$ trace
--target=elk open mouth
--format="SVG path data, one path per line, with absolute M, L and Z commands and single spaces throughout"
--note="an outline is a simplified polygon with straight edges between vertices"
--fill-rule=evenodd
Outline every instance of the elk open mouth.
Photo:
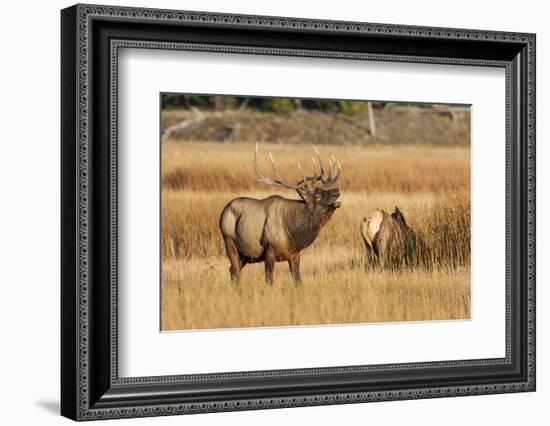
M 330 202 L 333 208 L 337 209 L 338 208 L 341 206 L 341 202 L 337 201 L 340 195 L 340 193 L 339 189 L 335 188 L 335 189 L 330 190 Z

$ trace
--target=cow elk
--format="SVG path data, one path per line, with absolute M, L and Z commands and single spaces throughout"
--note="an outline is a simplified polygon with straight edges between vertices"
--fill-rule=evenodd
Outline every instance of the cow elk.
M 266 282 L 272 284 L 275 262 L 287 262 L 292 276 L 296 284 L 301 283 L 300 266 L 300 252 L 314 242 L 323 226 L 327 223 L 340 204 L 337 200 L 340 195 L 339 189 L 330 187 L 340 178 L 341 164 L 332 156 L 328 163 L 328 173 L 316 148 L 312 158 L 313 168 L 313 175 L 305 176 L 299 163 L 298 168 L 302 179 L 294 184 L 285 182 L 278 173 L 273 156 L 269 153 L 273 175 L 272 179 L 261 174 L 257 161 L 259 143 L 257 143 L 253 163 L 258 182 L 268 185 L 296 190 L 301 200 L 283 198 L 275 194 L 264 199 L 240 197 L 229 202 L 221 212 L 219 224 L 230 263 L 230 275 L 232 280 L 238 280 L 240 272 L 246 264 L 264 262 Z
M 360 225 L 360 230 L 365 246 L 367 256 L 370 265 L 393 270 L 397 270 L 408 267 L 417 266 L 424 264 L 428 265 L 426 261 L 428 254 L 425 244 L 407 224 L 403 215 L 397 206 L 391 215 L 382 210 L 378 209 L 371 211 L 363 220 Z

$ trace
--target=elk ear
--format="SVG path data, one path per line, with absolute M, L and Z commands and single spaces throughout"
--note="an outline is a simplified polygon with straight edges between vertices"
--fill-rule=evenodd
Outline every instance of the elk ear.
M 305 188 L 298 188 L 296 190 L 299 196 L 303 199 L 305 203 L 309 205 L 310 204 L 313 202 L 313 197 L 311 193 Z
M 404 224 L 406 223 L 403 215 L 396 205 L 394 212 L 392 214 L 393 217 L 398 221 Z

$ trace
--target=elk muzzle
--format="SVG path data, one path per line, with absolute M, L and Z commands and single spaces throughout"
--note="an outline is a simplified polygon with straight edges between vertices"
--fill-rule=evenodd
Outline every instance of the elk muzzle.
M 329 192 L 329 196 L 328 201 L 331 206 L 336 209 L 340 207 L 341 203 L 336 200 L 340 197 L 340 192 L 338 188 L 335 188 L 328 191 Z

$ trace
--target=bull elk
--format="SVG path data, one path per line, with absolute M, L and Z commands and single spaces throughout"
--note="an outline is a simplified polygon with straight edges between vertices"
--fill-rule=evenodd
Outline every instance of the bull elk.
M 424 243 L 408 225 L 403 215 L 396 205 L 394 212 L 390 214 L 382 210 L 378 209 L 371 211 L 363 220 L 360 225 L 361 234 L 364 242 L 367 255 L 372 264 L 385 268 L 397 270 L 402 267 L 408 267 L 421 264 L 425 260 L 427 253 L 427 249 Z
M 287 183 L 279 176 L 271 151 L 269 155 L 273 178 L 266 177 L 260 172 L 257 161 L 259 143 L 256 143 L 253 165 L 259 182 L 268 185 L 296 190 L 301 200 L 289 199 L 276 195 L 261 199 L 243 197 L 235 198 L 227 204 L 221 213 L 219 224 L 230 263 L 230 275 L 232 280 L 238 280 L 241 271 L 245 265 L 264 261 L 266 282 L 272 284 L 275 262 L 287 262 L 295 284 L 301 283 L 300 266 L 300 252 L 313 243 L 320 231 L 340 205 L 337 200 L 341 193 L 338 188 L 328 189 L 340 178 L 341 164 L 332 156 L 328 163 L 328 174 L 317 150 L 312 158 L 313 168 L 313 175 L 305 176 L 299 163 L 298 168 L 302 179 L 295 184 Z

